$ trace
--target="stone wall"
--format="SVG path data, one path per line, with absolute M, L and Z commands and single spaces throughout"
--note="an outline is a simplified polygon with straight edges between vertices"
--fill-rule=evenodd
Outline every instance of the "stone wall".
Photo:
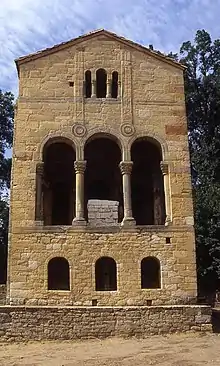
M 125 337 L 129 337 L 133 336 L 144 337 L 149 335 L 162 334 L 177 332 L 185 332 L 190 330 L 199 331 L 211 331 L 211 308 L 206 306 L 161 306 L 155 307 L 76 307 L 66 307 L 61 308 L 55 307 L 0 307 L 0 340 L 11 340 L 16 341 L 37 340 L 93 338 L 91 337 L 103 338 L 112 336 Z
M 6 285 L 4 284 L 0 284 L 0 305 L 4 305 L 6 301 Z
M 11 281 L 8 293 L 8 304 L 12 305 L 45 306 L 88 306 L 92 305 L 92 300 L 97 300 L 98 306 L 142 306 L 147 305 L 147 301 L 151 300 L 153 305 L 187 304 L 196 299 L 196 274 L 195 253 L 193 247 L 194 232 L 186 227 L 179 228 L 160 226 L 155 231 L 155 227 L 124 229 L 120 227 L 109 227 L 79 229 L 72 227 L 36 227 L 18 231 L 14 236 L 14 242 L 19 248 L 14 255 L 14 261 L 11 270 Z M 95 264 L 98 259 L 104 256 L 110 257 L 115 260 L 117 268 L 117 291 L 96 291 L 95 282 Z M 69 262 L 70 272 L 70 291 L 48 290 L 48 261 L 55 257 L 63 257 Z M 161 283 L 161 288 L 151 289 L 141 289 L 141 263 L 142 259 L 149 256 L 155 257 L 160 261 L 161 273 L 160 277 Z
M 91 226 L 99 226 L 97 227 L 104 226 L 113 226 L 118 224 L 118 208 L 119 204 L 117 201 L 101 200 L 89 200 L 88 203 L 88 221 Z

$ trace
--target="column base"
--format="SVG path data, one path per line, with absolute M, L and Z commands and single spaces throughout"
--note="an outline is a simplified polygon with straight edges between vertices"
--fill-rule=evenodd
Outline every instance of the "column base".
M 126 227 L 134 227 L 136 224 L 136 222 L 134 218 L 132 217 L 127 217 L 123 219 L 121 223 L 121 226 Z
M 35 220 L 35 225 L 38 226 L 44 226 L 44 221 L 42 220 Z
M 72 222 L 72 225 L 75 226 L 86 226 L 87 224 L 86 220 L 83 218 L 81 218 L 75 217 Z
M 171 224 L 171 220 L 169 216 L 167 216 L 165 222 L 165 226 L 169 226 Z

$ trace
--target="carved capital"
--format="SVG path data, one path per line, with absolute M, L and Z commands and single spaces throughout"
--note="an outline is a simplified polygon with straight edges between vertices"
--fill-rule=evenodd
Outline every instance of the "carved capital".
M 39 162 L 41 163 L 37 163 L 36 168 L 36 174 L 40 176 L 43 176 L 44 172 L 44 162 Z
M 130 175 L 132 171 L 133 163 L 132 161 L 122 161 L 121 163 L 120 161 L 119 167 L 121 171 L 122 175 L 127 174 L 129 174 Z
M 75 161 L 74 164 L 74 166 L 76 174 L 78 173 L 80 174 L 84 174 L 84 172 L 86 168 L 86 161 Z
M 163 175 L 167 175 L 168 173 L 168 164 L 163 162 L 163 160 L 160 164 L 160 167 Z

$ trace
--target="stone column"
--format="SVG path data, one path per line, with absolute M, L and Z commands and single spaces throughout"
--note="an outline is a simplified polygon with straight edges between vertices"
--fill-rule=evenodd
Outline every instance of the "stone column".
M 163 176 L 164 181 L 164 185 L 165 203 L 165 209 L 166 213 L 165 226 L 169 225 L 169 224 L 171 221 L 171 214 L 170 199 L 169 182 L 168 168 L 168 164 L 161 162 L 160 165 Z
M 120 98 L 121 98 L 121 94 L 122 90 L 121 85 L 121 81 L 118 81 L 118 93 L 117 97 Z
M 76 210 L 75 208 L 76 215 L 73 221 L 73 224 L 85 225 L 86 223 L 84 216 L 84 174 L 86 166 L 86 161 L 76 161 L 75 160 L 74 165 L 76 176 Z
M 91 98 L 96 98 L 96 81 L 94 78 L 92 81 L 92 85 Z
M 135 225 L 135 221 L 132 215 L 131 193 L 131 186 L 130 177 L 132 169 L 133 163 L 132 161 L 121 161 L 119 165 L 122 174 L 123 186 L 123 192 L 124 212 L 124 217 L 122 223 L 123 226 L 128 225 Z
M 106 98 L 111 98 L 112 97 L 111 92 L 111 88 L 112 80 L 109 78 L 108 77 L 107 84 L 107 91 Z
M 40 163 L 38 163 L 36 167 L 36 193 L 35 212 L 35 221 L 39 221 L 42 222 L 43 220 L 43 214 L 42 195 L 43 178 L 44 170 L 44 163 L 42 162 Z

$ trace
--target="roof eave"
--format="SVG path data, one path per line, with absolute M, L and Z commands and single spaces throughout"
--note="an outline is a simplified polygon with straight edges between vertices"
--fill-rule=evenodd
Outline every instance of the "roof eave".
M 105 35 L 111 37 L 124 44 L 130 47 L 132 47 L 153 57 L 159 60 L 167 63 L 171 65 L 184 71 L 187 67 L 180 63 L 164 55 L 160 54 L 145 47 L 139 44 L 125 38 L 121 37 L 114 33 L 101 29 L 102 30 L 97 30 L 70 40 L 54 46 L 37 52 L 29 55 L 20 57 L 15 60 L 16 65 L 19 76 L 19 67 L 23 64 L 48 55 L 67 48 L 71 45 L 76 45 L 80 43 L 84 40 L 93 38 L 100 34 Z

